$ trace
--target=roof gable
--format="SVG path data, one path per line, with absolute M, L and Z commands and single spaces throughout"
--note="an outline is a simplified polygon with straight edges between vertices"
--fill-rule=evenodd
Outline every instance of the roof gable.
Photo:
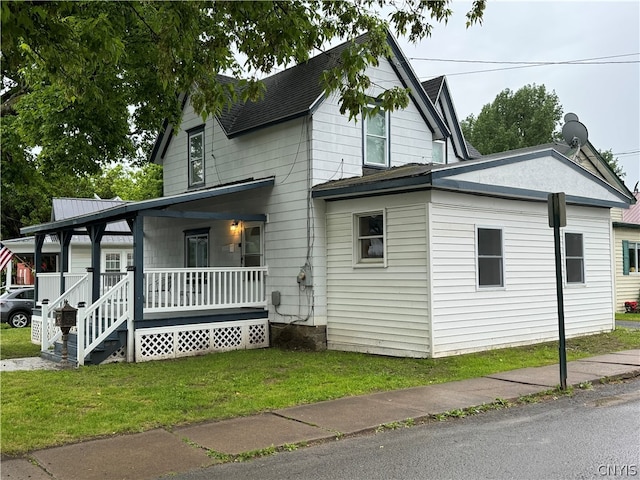
M 219 122 L 227 137 L 232 138 L 256 130 L 312 113 L 325 97 L 324 90 L 320 81 L 322 72 L 340 65 L 342 52 L 353 42 L 364 42 L 367 38 L 367 33 L 311 58 L 305 62 L 263 79 L 266 88 L 263 99 L 255 102 L 237 102 L 217 116 Z M 451 135 L 450 130 L 425 92 L 410 65 L 393 36 L 389 33 L 387 37 L 393 55 L 389 60 L 403 85 L 411 90 L 411 96 L 434 135 L 434 138 L 445 138 Z M 152 152 L 151 161 L 156 162 L 164 156 L 174 127 L 165 121 Z M 237 82 L 232 77 L 217 75 L 218 82 Z M 183 105 L 183 112 L 186 105 L 186 101 Z

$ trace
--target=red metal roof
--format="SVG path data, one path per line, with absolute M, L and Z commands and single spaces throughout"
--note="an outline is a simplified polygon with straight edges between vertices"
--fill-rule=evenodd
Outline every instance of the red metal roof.
M 636 203 L 630 206 L 629 209 L 623 210 L 622 215 L 622 220 L 624 223 L 639 224 L 640 226 L 640 192 L 637 192 L 634 194 L 636 199 Z

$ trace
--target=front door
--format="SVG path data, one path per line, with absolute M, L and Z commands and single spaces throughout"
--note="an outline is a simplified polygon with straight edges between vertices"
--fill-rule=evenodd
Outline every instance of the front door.
M 242 235 L 242 266 L 247 267 L 256 267 L 264 265 L 263 238 L 263 223 L 247 222 L 243 224 Z

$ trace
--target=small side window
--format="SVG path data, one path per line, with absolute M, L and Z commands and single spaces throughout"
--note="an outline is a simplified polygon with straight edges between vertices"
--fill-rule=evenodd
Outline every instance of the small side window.
M 383 110 L 366 117 L 363 123 L 364 135 L 364 163 L 367 166 L 382 167 L 388 167 L 390 163 L 389 160 L 389 114 Z M 373 105 L 367 108 L 372 109 Z
M 477 265 L 478 287 L 504 287 L 503 259 L 503 249 L 502 230 L 494 228 L 477 228 Z
M 567 284 L 580 284 L 585 283 L 584 268 L 584 258 L 583 235 L 578 233 L 567 233 L 565 235 L 565 256 L 566 278 Z
M 356 263 L 361 264 L 379 264 L 384 263 L 385 255 L 385 239 L 384 216 L 383 212 L 373 212 L 375 213 L 359 214 L 355 215 L 355 241 Z
M 432 162 L 436 164 L 442 164 L 446 163 L 445 160 L 445 142 L 440 140 L 434 140 L 432 143 Z

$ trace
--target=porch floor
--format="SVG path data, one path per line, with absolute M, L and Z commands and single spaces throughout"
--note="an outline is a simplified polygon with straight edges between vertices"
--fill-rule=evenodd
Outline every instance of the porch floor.
M 239 308 L 218 309 L 214 310 L 209 309 L 160 312 L 143 312 L 143 321 L 135 321 L 135 328 L 151 328 L 172 325 L 184 325 L 217 322 L 224 322 L 264 318 L 268 318 L 268 310 L 261 308 L 256 308 L 245 307 Z

